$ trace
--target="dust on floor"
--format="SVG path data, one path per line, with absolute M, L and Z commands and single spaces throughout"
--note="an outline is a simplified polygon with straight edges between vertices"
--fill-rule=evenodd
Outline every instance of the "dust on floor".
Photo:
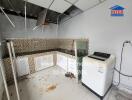
M 36 73 L 31 75 L 32 76 L 28 77 L 30 78 L 23 81 L 19 82 L 19 87 L 21 100 L 60 100 L 58 99 L 63 100 L 101 100 L 97 97 L 86 88 L 84 87 L 80 84 L 78 84 L 75 78 L 66 78 L 65 75 L 65 71 L 58 67 L 53 67 Z M 123 96 L 118 94 L 119 92 L 119 91 L 112 89 L 113 90 L 112 93 L 109 94 L 109 99 L 107 96 L 105 100 L 132 100 L 130 99 L 124 98 Z M 11 100 L 17 100 L 17 98 L 14 85 L 13 85 L 9 87 L 9 90 L 12 96 L 11 95 Z M 6 100 L 8 99 L 4 99 L 2 100 Z

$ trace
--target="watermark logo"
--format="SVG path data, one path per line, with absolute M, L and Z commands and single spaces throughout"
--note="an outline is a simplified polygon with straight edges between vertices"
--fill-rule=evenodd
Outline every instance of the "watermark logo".
M 114 6 L 110 8 L 111 10 L 111 16 L 116 16 L 114 17 L 118 16 L 116 17 L 120 16 L 118 17 L 123 16 L 124 16 L 124 10 L 125 8 L 121 6 L 117 5 Z

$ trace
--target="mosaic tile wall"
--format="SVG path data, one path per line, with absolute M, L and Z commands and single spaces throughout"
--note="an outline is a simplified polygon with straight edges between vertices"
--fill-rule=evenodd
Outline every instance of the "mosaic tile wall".
M 63 39 L 59 39 L 58 42 L 58 48 L 70 50 L 74 50 L 74 41 L 76 40 L 70 39 L 65 40 Z
M 5 68 L 5 71 L 7 82 L 13 80 L 13 75 L 11 67 L 11 63 L 9 58 L 5 58 L 7 59 L 3 59 L 3 63 Z
M 30 52 L 34 51 L 45 50 L 54 49 L 58 48 L 70 50 L 74 50 L 74 40 L 72 39 L 14 39 L 11 41 L 13 41 L 16 54 L 17 53 Z

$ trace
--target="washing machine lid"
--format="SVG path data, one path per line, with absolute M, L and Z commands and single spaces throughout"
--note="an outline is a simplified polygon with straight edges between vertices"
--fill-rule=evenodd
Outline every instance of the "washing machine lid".
M 107 60 L 110 56 L 110 54 L 99 52 L 94 52 L 94 54 L 89 56 L 88 57 L 99 60 L 103 61 Z

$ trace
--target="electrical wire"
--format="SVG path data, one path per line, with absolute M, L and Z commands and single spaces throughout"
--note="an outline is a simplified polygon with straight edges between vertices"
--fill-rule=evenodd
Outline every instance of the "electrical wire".
M 116 84 L 117 88 L 120 84 L 121 80 L 121 75 L 127 77 L 132 77 L 132 75 L 128 75 L 121 72 L 122 71 L 122 67 L 123 55 L 125 44 L 128 43 L 132 45 L 131 41 L 124 41 L 122 47 L 121 54 L 120 67 L 118 71 L 116 68 L 113 69 L 119 73 L 119 81 L 117 85 Z
M 131 75 L 128 75 L 120 72 L 115 68 L 116 71 L 122 75 L 128 77 L 132 77 Z

